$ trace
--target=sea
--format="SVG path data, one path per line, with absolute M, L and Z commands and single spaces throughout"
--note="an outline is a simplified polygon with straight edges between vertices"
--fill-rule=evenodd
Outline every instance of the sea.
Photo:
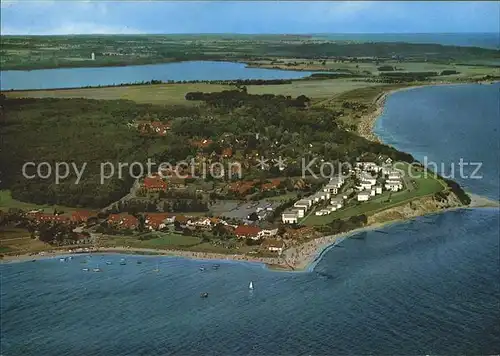
M 76 256 L 70 261 L 62 262 L 57 258 L 29 262 L 1 264 L 1 354 L 6 355 L 197 355 L 389 355 L 498 354 L 500 350 L 500 319 L 499 210 L 494 208 L 464 209 L 420 217 L 409 221 L 355 234 L 328 249 L 317 262 L 304 272 L 276 272 L 256 263 L 192 260 L 174 257 L 107 255 Z M 495 198 L 500 186 L 494 167 L 498 165 L 498 86 L 462 85 L 423 88 L 396 93 L 389 97 L 385 110 L 377 126 L 377 133 L 395 147 L 403 147 L 417 157 L 424 153 L 434 160 L 455 161 L 455 152 L 470 153 L 485 163 L 484 180 L 466 185 L 471 192 Z M 207 292 L 209 298 L 200 298 L 200 293 Z M 121 258 L 126 258 L 126 266 L 119 263 Z M 439 134 L 446 136 L 446 141 L 439 140 Z M 103 272 L 91 272 L 98 266 Z M 255 289 L 248 289 L 251 281 Z

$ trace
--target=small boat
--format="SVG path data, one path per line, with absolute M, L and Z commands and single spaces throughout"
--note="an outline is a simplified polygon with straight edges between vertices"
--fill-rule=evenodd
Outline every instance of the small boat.
M 64 258 L 60 258 L 59 260 L 60 262 L 64 262 L 67 260 Z
M 123 259 L 120 260 L 120 265 L 126 265 L 126 261 Z
M 137 264 L 142 264 L 142 261 L 137 261 Z
M 106 261 L 106 265 L 112 265 L 112 262 L 110 261 Z
M 88 272 L 89 270 L 89 268 L 83 268 L 82 271 Z
M 249 289 L 252 290 L 254 289 L 253 282 L 251 281 L 249 285 Z
M 200 267 L 199 270 L 201 271 L 205 271 L 205 267 Z
M 219 264 L 216 264 L 211 267 L 216 270 L 221 266 Z
M 99 267 L 99 265 L 97 265 L 94 269 L 93 267 L 93 272 L 101 272 L 102 271 Z
M 208 293 L 204 292 L 206 293 L 202 293 L 200 294 L 200 298 L 207 298 L 208 297 Z

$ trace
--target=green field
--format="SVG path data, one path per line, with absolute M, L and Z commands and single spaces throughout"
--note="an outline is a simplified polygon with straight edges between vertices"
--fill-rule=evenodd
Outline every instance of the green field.
M 196 83 L 188 84 L 164 84 L 90 88 L 48 90 L 18 91 L 4 92 L 8 98 L 20 98 L 24 97 L 39 98 L 80 98 L 102 100 L 110 100 L 121 99 L 130 100 L 140 103 L 148 103 L 160 105 L 197 105 L 198 102 L 185 100 L 185 93 L 194 91 L 211 92 L 234 89 L 234 87 L 227 85 Z M 273 85 L 247 85 L 248 94 L 263 94 L 288 95 L 295 97 L 302 95 L 317 99 L 325 99 L 354 89 L 373 86 L 380 86 L 380 83 L 369 83 L 344 79 L 304 81 L 295 81 L 291 84 Z
M 367 215 L 371 215 L 381 211 L 387 209 L 410 202 L 414 199 L 425 196 L 432 195 L 447 188 L 443 182 L 433 177 L 429 176 L 412 179 L 404 178 L 406 185 L 405 189 L 399 192 L 392 193 L 390 192 L 385 192 L 381 195 L 373 197 L 368 202 L 358 202 L 354 200 L 345 207 L 326 216 L 317 216 L 313 214 L 306 219 L 303 223 L 308 226 L 328 224 L 335 219 L 345 219 L 351 216 L 363 214 Z M 412 167 L 412 173 L 416 175 L 419 171 Z
M 129 236 L 107 235 L 99 240 L 99 245 L 104 247 L 109 246 L 115 247 L 116 246 L 129 246 L 137 248 L 162 249 L 169 249 L 182 248 L 184 249 L 191 246 L 197 245 L 202 241 L 198 237 L 190 236 L 186 236 L 174 233 L 169 233 L 153 232 L 148 234 L 148 235 L 152 234 L 157 237 L 146 240 L 141 240 L 136 236 Z
M 77 210 L 81 210 L 73 207 L 69 207 L 58 205 L 40 205 L 32 203 L 28 203 L 17 200 L 12 198 L 10 190 L 0 190 L 0 210 L 6 211 L 10 208 L 14 208 L 26 210 L 43 209 L 47 213 L 53 213 L 54 209 L 57 209 L 58 211 L 71 212 Z

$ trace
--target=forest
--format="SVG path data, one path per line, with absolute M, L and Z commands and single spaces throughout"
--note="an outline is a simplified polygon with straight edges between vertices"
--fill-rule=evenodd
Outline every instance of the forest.
M 126 174 L 121 178 L 116 175 L 100 184 L 99 169 L 102 162 L 145 162 L 149 157 L 154 162 L 174 162 L 196 156 L 197 152 L 219 151 L 229 145 L 243 159 L 251 152 L 260 152 L 263 156 L 279 155 L 295 163 L 289 164 L 283 172 L 274 171 L 264 172 L 268 176 L 296 176 L 301 174 L 301 159 L 321 158 L 333 162 L 352 162 L 365 153 L 383 154 L 396 160 L 413 162 L 412 156 L 381 144 L 369 141 L 341 128 L 336 112 L 323 108 L 290 106 L 287 99 L 231 92 L 223 94 L 219 105 L 183 106 L 155 106 L 122 100 L 54 99 L 8 99 L 2 96 L 1 105 L 3 149 L 0 153 L 1 166 L 5 167 L 0 188 L 10 189 L 15 199 L 41 204 L 55 204 L 78 207 L 102 208 L 126 195 L 135 179 Z M 74 184 L 77 177 L 73 174 L 56 185 L 53 178 L 45 179 L 40 178 L 28 179 L 23 176 L 22 167 L 25 162 L 47 162 L 53 165 L 57 162 L 72 162 L 80 167 L 84 163 L 88 164 L 79 184 Z M 155 120 L 172 122 L 171 130 L 164 136 L 143 136 L 126 124 L 136 120 Z M 200 150 L 189 142 L 195 138 L 213 139 L 213 144 Z M 238 97 L 239 105 L 226 105 L 234 100 L 231 93 Z M 243 174 L 264 174 L 250 169 Z M 256 139 L 257 132 L 261 138 Z M 319 168 L 312 167 L 313 172 Z

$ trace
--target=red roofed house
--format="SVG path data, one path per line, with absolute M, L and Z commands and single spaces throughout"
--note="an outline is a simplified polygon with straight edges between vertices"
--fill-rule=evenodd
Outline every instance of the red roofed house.
M 232 157 L 233 152 L 231 148 L 225 148 L 222 152 L 222 157 L 224 158 L 228 158 Z
M 45 214 L 38 214 L 36 218 L 40 221 L 45 221 L 62 222 L 66 222 L 70 219 L 66 216 L 61 215 Z
M 134 216 L 130 215 L 125 215 L 124 217 L 123 215 L 121 222 L 120 227 L 130 229 L 134 229 L 138 227 L 139 223 L 138 219 Z
M 167 184 L 160 176 L 156 176 L 150 177 L 148 176 L 144 178 L 143 187 L 145 189 L 149 191 L 165 191 L 168 185 Z
M 211 145 L 213 141 L 210 139 L 202 139 L 204 140 L 196 141 L 191 141 L 191 144 L 196 147 L 199 148 L 206 148 L 210 146 L 210 143 Z
M 281 183 L 281 180 L 279 179 L 273 179 L 268 183 L 266 183 L 262 184 L 261 189 L 261 190 L 266 191 L 270 190 L 277 189 Z
M 234 230 L 235 235 L 239 238 L 250 238 L 256 240 L 260 238 L 259 234 L 261 231 L 260 227 L 245 225 L 240 225 Z
M 149 122 L 145 121 L 142 121 L 138 123 L 138 128 L 141 133 L 144 134 L 152 133 L 155 134 L 162 136 L 166 135 L 167 131 L 171 129 L 171 125 L 169 122 L 165 123 L 158 121 Z
M 80 210 L 82 211 L 75 211 L 72 213 L 71 220 L 73 222 L 80 223 L 85 222 L 93 215 L 90 213 L 92 212 Z
M 173 214 L 163 213 L 147 213 L 145 217 L 145 222 L 147 227 L 151 230 L 158 230 L 162 229 L 166 227 L 168 223 L 173 223 L 174 219 L 175 218 L 171 215 Z

